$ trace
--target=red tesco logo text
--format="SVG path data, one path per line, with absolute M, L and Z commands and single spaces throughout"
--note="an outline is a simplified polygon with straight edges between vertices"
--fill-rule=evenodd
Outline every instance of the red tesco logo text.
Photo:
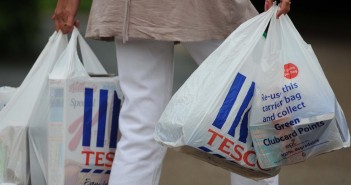
M 249 160 L 252 155 L 254 156 L 250 159 L 255 159 L 256 154 L 255 151 L 250 151 L 252 150 L 245 151 L 245 148 L 239 144 L 236 144 L 231 140 L 211 129 L 207 130 L 212 134 L 210 139 L 207 144 L 213 147 L 214 142 L 219 140 L 221 143 L 218 147 L 217 149 L 233 159 L 238 162 L 243 161 L 247 166 L 254 167 L 257 165 L 258 169 L 265 170 L 260 167 L 260 166 L 257 160 L 255 162 L 251 160 Z
M 103 152 L 85 151 L 80 152 L 84 155 L 85 155 L 85 165 L 89 166 L 91 162 L 91 160 L 90 162 L 91 157 L 95 158 L 94 162 L 93 162 L 95 166 L 102 166 L 109 167 L 109 169 L 112 165 L 113 160 L 115 153 L 113 152 Z

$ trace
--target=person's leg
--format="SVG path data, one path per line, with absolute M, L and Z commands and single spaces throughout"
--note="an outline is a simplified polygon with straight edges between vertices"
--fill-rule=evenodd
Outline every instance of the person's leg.
M 121 110 L 119 118 L 121 137 L 118 143 L 109 182 L 110 185 L 157 185 L 159 181 L 161 168 L 166 149 L 154 140 L 154 127 L 164 109 L 172 95 L 173 79 L 173 42 L 166 42 L 147 40 L 142 40 L 138 41 L 130 41 L 123 45 L 120 41 L 116 41 L 116 50 L 118 69 L 118 74 L 121 88 L 125 98 Z
M 183 42 L 182 44 L 193 58 L 198 65 L 199 65 L 224 41 L 222 40 L 209 40 L 211 41 L 191 42 Z M 232 173 L 231 174 L 231 185 L 278 185 L 278 175 L 274 177 L 258 181 L 255 181 L 245 177 Z

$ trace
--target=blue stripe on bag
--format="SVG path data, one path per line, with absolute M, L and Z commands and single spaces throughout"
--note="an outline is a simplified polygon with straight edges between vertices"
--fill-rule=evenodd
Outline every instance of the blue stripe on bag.
M 223 159 L 225 159 L 225 157 L 219 154 L 213 154 L 213 155 Z
M 100 90 L 99 107 L 99 112 L 98 125 L 97 136 L 97 140 L 96 147 L 104 147 L 105 134 L 106 124 L 107 107 L 108 101 L 108 90 L 104 90 L 102 89 Z
M 104 170 L 100 169 L 96 169 L 92 172 L 95 173 L 100 174 L 104 172 Z
M 207 153 L 213 153 L 211 152 L 213 151 L 208 148 L 204 146 L 201 146 L 197 148 L 199 148 L 199 149 Z M 225 158 L 225 157 L 219 154 L 211 154 L 220 158 Z
M 112 120 L 111 130 L 110 141 L 110 148 L 116 148 L 117 144 L 117 140 L 118 128 L 119 120 L 120 104 L 121 103 L 120 100 L 117 95 L 117 94 L 115 90 L 114 95 L 113 109 Z
M 245 97 L 243 102 L 239 109 L 239 110 L 229 131 L 228 130 L 228 134 L 234 137 L 236 128 L 239 124 L 242 118 L 242 116 L 249 105 L 250 102 L 253 96 L 255 87 L 255 83 L 253 82 L 252 82 L 247 94 Z M 246 125 L 241 125 L 242 127 Z
M 200 149 L 208 153 L 208 152 L 212 152 L 213 151 L 207 148 L 208 147 L 200 146 L 202 147 L 197 147 Z
M 90 146 L 90 142 L 92 125 L 92 116 L 93 98 L 93 89 L 89 88 L 86 88 L 85 91 L 84 110 L 83 130 L 83 134 L 82 145 L 85 146 L 89 147 Z
M 245 81 L 246 77 L 243 75 L 239 73 L 238 73 L 235 78 L 225 99 L 217 115 L 217 116 L 212 125 L 220 129 L 222 128 L 233 106 L 242 87 Z
M 93 169 L 83 169 L 82 168 L 81 173 L 88 173 Z

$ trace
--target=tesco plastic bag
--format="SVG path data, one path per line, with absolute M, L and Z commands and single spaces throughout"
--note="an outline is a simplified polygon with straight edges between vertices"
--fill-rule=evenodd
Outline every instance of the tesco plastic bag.
M 292 164 L 303 161 L 313 156 L 341 148 L 350 146 L 350 138 L 348 126 L 341 108 L 337 101 L 334 94 L 310 45 L 306 44 L 301 37 L 288 16 L 283 16 L 279 19 L 272 18 L 265 44 L 262 60 L 254 66 L 256 77 L 256 90 L 250 120 L 250 128 L 256 150 L 260 163 L 263 168 L 269 168 L 277 166 Z
M 22 83 L 13 94 L 6 106 L 0 111 L 0 183 L 8 183 L 18 185 L 25 185 L 30 184 L 29 157 L 29 153 L 27 135 L 28 128 L 31 123 L 38 121 L 36 118 L 41 116 L 46 117 L 45 111 L 42 107 L 43 98 L 48 87 L 48 76 L 58 57 L 60 55 L 67 43 L 67 39 L 62 33 L 54 32 L 45 47 Z
M 76 28 L 74 28 L 68 45 L 49 76 L 50 86 L 50 117 L 48 135 L 48 184 L 53 185 L 60 185 L 73 184 L 77 185 L 90 184 L 107 184 L 117 143 L 118 123 L 118 118 L 122 95 L 118 84 L 118 78 L 107 74 L 107 73 Z M 84 66 L 81 63 L 77 53 L 77 41 L 79 40 Z
M 252 65 L 260 61 L 262 55 L 265 42 L 263 34 L 270 20 L 274 15 L 278 8 L 277 6 L 273 6 L 270 10 L 259 15 L 245 22 L 234 31 L 191 75 L 174 95 L 167 106 L 156 126 L 155 133 L 155 140 L 171 147 L 176 147 L 185 152 L 205 161 L 249 178 L 258 179 L 270 177 L 275 175 L 281 171 L 279 167 L 267 169 L 262 169 L 258 163 L 252 139 L 248 129 L 250 112 L 252 111 L 251 106 L 255 88 L 254 75 L 256 69 Z
M 343 113 L 311 47 L 304 42 L 287 16 L 283 16 L 279 19 L 274 18 L 278 8 L 275 4 L 268 12 L 263 13 L 244 23 L 228 37 L 220 47 L 210 55 L 188 79 L 172 98 L 161 117 L 155 131 L 155 139 L 171 147 L 179 147 L 184 151 L 211 163 L 240 174 L 252 178 L 260 178 L 264 176 L 271 176 L 278 173 L 281 165 L 291 164 L 305 160 L 309 157 L 319 154 L 349 146 L 350 142 L 349 130 Z M 262 34 L 270 22 L 267 39 Z

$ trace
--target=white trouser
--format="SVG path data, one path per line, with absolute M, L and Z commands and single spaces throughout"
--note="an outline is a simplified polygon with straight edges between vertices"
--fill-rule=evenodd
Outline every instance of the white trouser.
M 172 95 L 174 65 L 173 64 L 173 56 L 174 46 L 173 42 L 146 40 L 140 40 L 138 41 L 130 41 L 123 45 L 120 41 L 116 41 L 116 51 L 118 66 L 118 74 L 122 91 L 124 92 L 125 99 L 121 109 L 119 122 L 120 126 L 121 137 L 117 145 L 117 149 L 110 176 L 109 185 L 158 185 L 162 163 L 166 152 L 166 148 L 157 143 L 153 138 L 154 130 L 155 125 Z M 222 41 L 205 41 L 201 42 L 195 42 L 181 43 L 186 48 L 197 64 L 201 64 L 202 61 L 220 45 Z M 234 173 L 235 177 L 232 181 L 232 185 L 259 185 L 267 184 L 272 185 L 278 183 L 269 183 L 253 182 L 247 183 L 249 179 L 242 177 L 237 177 Z

